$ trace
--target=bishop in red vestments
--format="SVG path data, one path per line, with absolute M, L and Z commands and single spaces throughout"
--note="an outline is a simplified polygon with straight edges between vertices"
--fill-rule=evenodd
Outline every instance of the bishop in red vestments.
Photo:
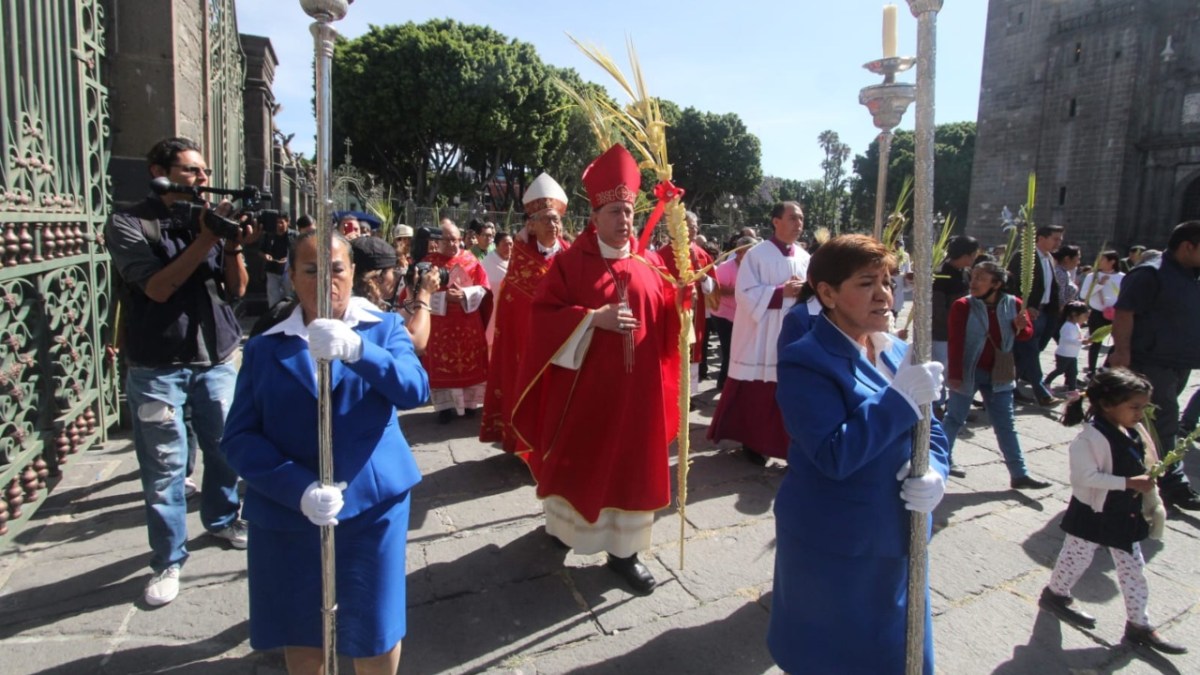
M 562 238 L 562 219 L 567 207 L 567 195 L 558 183 L 544 172 L 531 183 L 523 198 L 527 236 L 515 238 L 506 277 L 497 295 L 494 311 L 496 315 L 492 351 L 479 440 L 486 442 L 500 442 L 504 452 L 526 454 L 529 448 L 521 443 L 512 428 L 512 409 L 518 395 L 517 378 L 531 339 L 531 314 L 534 295 L 555 256 L 566 249 L 568 245 Z
M 431 399 L 441 423 L 448 423 L 456 413 L 460 416 L 483 405 L 483 396 L 487 381 L 488 355 L 485 331 L 490 309 L 489 284 L 485 270 L 472 253 L 460 249 L 461 233 L 453 222 L 446 219 L 442 221 L 442 237 L 437 251 L 429 253 L 424 260 L 448 272 L 448 283 L 433 295 L 429 341 L 422 360 L 430 379 Z
M 623 146 L 615 145 L 590 165 L 582 176 L 593 208 L 589 226 L 568 251 L 559 255 L 539 286 L 532 305 L 532 339 L 522 365 L 520 393 L 513 409 L 513 424 L 522 441 L 530 446 L 530 465 L 546 515 L 546 531 L 579 554 L 608 553 L 608 564 L 638 593 L 650 593 L 657 582 L 636 554 L 650 546 L 654 513 L 671 502 L 668 446 L 676 434 L 678 419 L 678 316 L 674 310 L 675 288 L 649 267 L 663 264 L 654 252 L 639 253 L 633 235 L 633 203 L 641 183 L 636 161 Z

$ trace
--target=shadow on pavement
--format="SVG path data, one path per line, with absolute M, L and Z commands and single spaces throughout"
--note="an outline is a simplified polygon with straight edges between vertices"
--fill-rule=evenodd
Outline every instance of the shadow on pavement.
M 744 459 L 740 449 L 729 451 L 712 449 L 692 455 L 688 478 L 688 505 L 714 499 L 737 495 L 734 507 L 738 512 L 747 515 L 768 515 L 786 467 L 777 463 L 765 468 L 754 465 Z M 671 467 L 672 495 L 677 493 L 676 479 L 677 471 Z
M 133 599 L 141 597 L 146 580 L 145 575 L 137 575 L 141 571 L 148 571 L 146 557 L 141 555 L 93 568 L 84 573 L 43 586 L 37 586 L 9 593 L 0 598 L 0 639 L 7 639 L 28 630 L 53 624 L 66 616 L 71 616 L 128 603 Z
M 1062 645 L 1064 625 L 1052 614 L 1039 610 L 1028 644 L 1014 647 L 1012 658 L 992 671 L 993 675 L 1028 675 L 1032 673 L 1095 672 L 1117 672 L 1137 659 L 1161 673 L 1169 675 L 1181 675 L 1180 671 L 1165 657 L 1147 649 L 1136 649 L 1126 646 L 1107 647 L 1099 645 L 1082 649 L 1064 649 Z M 1080 630 L 1067 625 L 1066 630 Z
M 603 662 L 573 669 L 573 675 L 612 675 L 636 673 L 674 673 L 736 675 L 759 675 L 775 666 L 765 644 L 768 614 L 759 603 L 749 602 L 725 618 L 702 625 L 668 630 L 629 652 L 607 658 Z
M 243 621 L 209 638 L 186 644 L 151 645 L 123 648 L 107 657 L 100 655 L 88 656 L 66 664 L 39 671 L 34 675 L 78 675 L 82 673 L 120 673 L 125 674 L 169 672 L 180 675 L 217 675 L 230 672 L 234 660 L 209 661 L 235 648 L 244 641 L 248 630 L 247 622 Z M 260 667 L 277 667 L 282 674 L 284 667 L 282 653 L 256 652 L 236 661 L 256 663 Z
M 401 670 L 410 673 L 436 673 L 457 669 L 478 672 L 497 665 L 516 654 L 541 651 L 569 641 L 595 636 L 598 632 L 590 612 L 582 611 L 567 585 L 563 571 L 566 551 L 555 546 L 541 528 L 526 533 L 500 547 L 480 537 L 481 546 L 455 559 L 429 564 L 407 576 L 409 598 L 408 627 Z M 486 663 L 474 662 L 488 655 Z
M 1045 507 L 1042 502 L 1020 491 L 1011 489 L 990 491 L 946 493 L 944 497 L 935 510 L 933 526 L 935 535 L 948 526 L 953 515 L 959 510 L 982 505 L 1001 500 L 1014 499 L 1024 507 L 1037 511 L 1044 511 Z
M 424 475 L 421 483 L 414 488 L 410 516 L 410 531 L 417 530 L 424 526 L 429 513 L 433 509 L 505 493 L 533 483 L 528 470 L 522 461 L 516 457 L 498 450 L 496 454 L 483 459 L 453 464 Z

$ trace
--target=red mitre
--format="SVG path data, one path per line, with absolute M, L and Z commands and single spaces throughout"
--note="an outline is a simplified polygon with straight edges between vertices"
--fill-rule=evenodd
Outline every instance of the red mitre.
M 610 203 L 619 201 L 633 204 L 640 189 L 641 176 L 637 161 L 622 144 L 616 144 L 591 163 L 584 171 L 582 178 L 594 211 Z

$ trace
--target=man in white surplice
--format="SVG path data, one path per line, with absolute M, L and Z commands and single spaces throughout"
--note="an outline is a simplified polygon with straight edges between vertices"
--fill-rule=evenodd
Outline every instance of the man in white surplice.
M 810 255 L 796 243 L 803 231 L 804 219 L 801 205 L 796 202 L 783 202 L 775 205 L 771 212 L 774 235 L 747 251 L 738 271 L 735 292 L 737 305 L 733 326 L 730 362 L 727 379 L 707 437 L 715 441 L 726 439 L 740 441 L 748 459 L 756 464 L 765 464 L 768 457 L 786 459 L 788 439 L 775 398 L 777 355 L 777 340 L 784 316 L 797 301 L 805 280 Z

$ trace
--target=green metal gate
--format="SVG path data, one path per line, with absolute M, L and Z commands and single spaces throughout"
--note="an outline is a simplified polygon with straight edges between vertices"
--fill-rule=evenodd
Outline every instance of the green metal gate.
M 108 209 L 106 90 L 97 71 L 104 50 L 103 13 L 100 0 L 23 0 L 0 3 L 0 268 L 0 545 L 15 524 L 26 521 L 71 454 L 106 438 L 106 430 L 117 421 L 117 385 L 114 360 L 107 353 L 113 326 L 112 266 L 101 240 Z

